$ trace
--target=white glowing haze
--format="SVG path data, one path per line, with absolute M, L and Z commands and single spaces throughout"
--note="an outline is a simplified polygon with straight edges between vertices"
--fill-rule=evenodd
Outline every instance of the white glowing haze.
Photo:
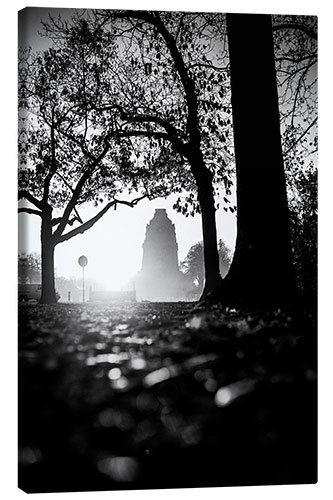
M 84 254 L 88 259 L 88 264 L 85 270 L 85 277 L 94 279 L 109 290 L 118 290 L 123 286 L 141 269 L 142 259 L 142 246 L 145 236 L 146 226 L 152 218 L 156 208 L 166 208 L 168 216 L 175 225 L 178 245 L 178 255 L 179 261 L 184 259 L 191 245 L 202 240 L 201 218 L 198 214 L 193 218 L 179 214 L 171 208 L 176 198 L 172 196 L 167 199 L 160 199 L 152 201 L 143 200 L 134 208 L 118 205 L 117 210 L 110 210 L 90 229 L 83 234 L 75 236 L 71 240 L 57 245 L 55 253 L 55 268 L 56 276 L 71 277 L 81 277 L 82 270 L 78 263 L 78 258 Z M 19 214 L 19 252 L 35 252 L 40 253 L 40 222 L 38 216 L 23 214 Z M 216 213 L 218 238 L 222 238 L 229 248 L 233 249 L 235 241 L 235 217 L 220 208 Z M 88 207 L 79 211 L 82 219 L 86 220 L 95 213 L 96 209 Z

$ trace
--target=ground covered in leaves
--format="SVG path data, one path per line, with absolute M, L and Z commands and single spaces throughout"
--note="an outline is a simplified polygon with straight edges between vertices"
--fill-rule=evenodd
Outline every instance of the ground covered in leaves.
M 317 354 L 316 317 L 308 312 L 250 311 L 216 308 L 210 311 L 194 310 L 193 303 L 138 303 L 134 304 L 59 304 L 52 306 L 24 304 L 19 307 L 19 487 L 28 492 L 42 492 L 166 488 L 275 484 L 316 483 L 317 421 Z

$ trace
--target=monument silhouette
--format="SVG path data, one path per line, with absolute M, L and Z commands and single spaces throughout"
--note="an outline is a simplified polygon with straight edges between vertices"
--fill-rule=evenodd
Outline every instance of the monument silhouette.
M 184 281 L 182 273 L 179 271 L 178 256 L 178 246 L 176 236 L 175 226 L 169 218 L 165 209 L 156 209 L 154 216 L 147 225 L 143 248 L 142 268 L 137 277 L 136 286 L 137 298 L 140 300 L 163 301 L 176 301 L 184 298 Z

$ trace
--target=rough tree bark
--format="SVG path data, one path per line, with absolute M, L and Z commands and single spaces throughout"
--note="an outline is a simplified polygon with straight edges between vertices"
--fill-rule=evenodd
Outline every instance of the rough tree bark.
M 295 289 L 295 283 L 289 229 L 289 218 L 279 122 L 279 115 L 271 19 L 269 15 L 227 14 L 227 24 L 230 60 L 232 104 L 237 185 L 237 238 L 234 256 L 229 272 L 215 296 L 224 303 L 236 301 L 246 304 L 283 304 L 293 296 Z
M 198 191 L 198 200 L 200 204 L 203 238 L 203 251 L 205 275 L 204 286 L 203 291 L 201 296 L 201 300 L 205 298 L 208 293 L 221 286 L 222 282 L 219 265 L 219 257 L 217 245 L 217 236 L 215 212 L 216 212 L 213 188 L 213 175 L 206 167 L 203 160 L 200 160 L 202 154 L 198 150 L 195 156 L 190 156 L 189 160 L 192 172 L 195 178 Z
M 55 245 L 54 238 L 52 234 L 52 210 L 49 206 L 48 209 L 44 209 L 42 218 L 41 231 L 41 250 L 42 274 L 42 294 L 39 302 L 42 304 L 51 304 L 57 302 L 55 289 L 54 268 L 54 257 Z

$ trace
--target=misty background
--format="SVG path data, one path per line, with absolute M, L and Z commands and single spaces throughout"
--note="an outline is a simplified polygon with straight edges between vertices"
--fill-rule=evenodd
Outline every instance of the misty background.
M 142 245 L 144 241 L 146 226 L 152 218 L 156 208 L 166 208 L 169 217 L 175 225 L 178 248 L 178 261 L 184 260 L 191 246 L 202 239 L 201 219 L 199 214 L 187 218 L 171 208 L 177 197 L 172 196 L 167 199 L 158 199 L 153 201 L 143 200 L 134 208 L 118 205 L 116 213 L 112 209 L 87 232 L 57 246 L 55 253 L 55 267 L 56 277 L 73 277 L 80 278 L 82 274 L 82 269 L 78 264 L 78 257 L 83 254 L 88 257 L 88 264 L 85 270 L 86 277 L 95 280 L 108 289 L 113 290 L 121 288 L 140 270 L 142 261 Z M 35 253 L 40 254 L 40 223 L 39 218 L 24 214 L 19 214 L 19 253 Z M 232 251 L 234 247 L 236 234 L 236 220 L 234 215 L 219 209 L 216 213 L 218 232 L 218 238 L 222 239 Z M 93 215 L 94 209 L 87 208 L 80 210 L 80 215 L 85 219 L 89 219 L 89 213 Z

